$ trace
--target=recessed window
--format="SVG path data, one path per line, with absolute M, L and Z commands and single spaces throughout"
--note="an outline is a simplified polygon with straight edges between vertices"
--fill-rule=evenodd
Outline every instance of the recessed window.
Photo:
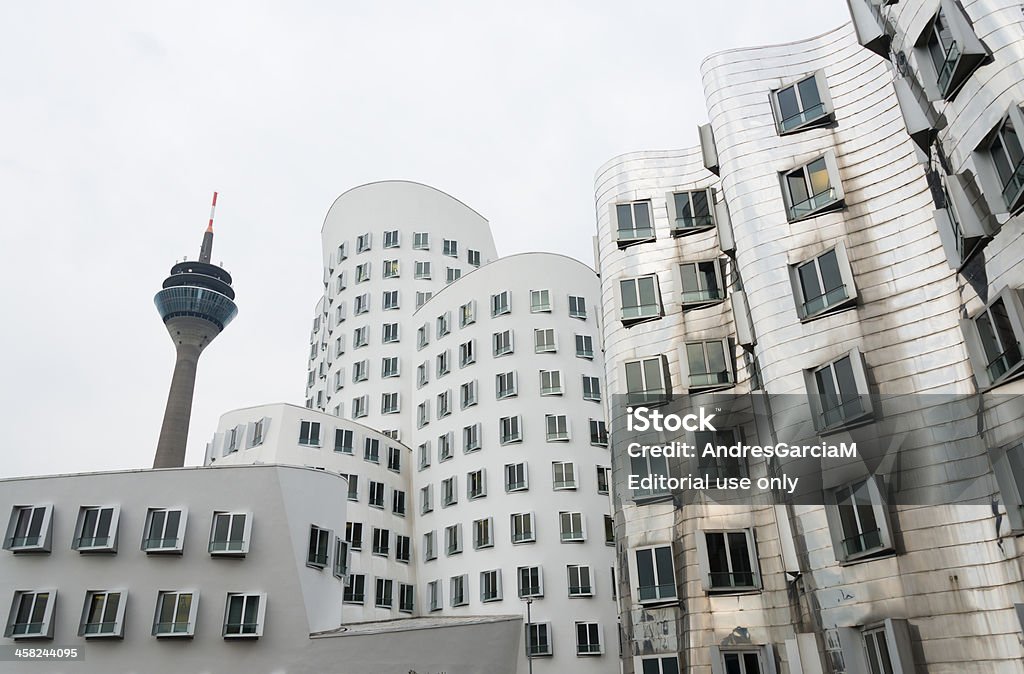
M 443 239 L 443 255 L 450 257 L 458 258 L 458 244 L 456 240 Z
M 384 357 L 382 360 L 382 372 L 381 374 L 382 378 L 396 377 L 399 376 L 399 359 L 396 355 L 392 357 Z
M 446 554 L 449 556 L 462 553 L 462 524 L 456 524 L 445 527 L 445 538 Z
M 437 395 L 437 418 L 440 419 L 444 418 L 451 414 L 452 410 L 452 393 L 450 389 Z
M 839 173 L 835 158 L 831 151 L 805 164 L 780 174 L 788 221 L 792 222 L 815 216 L 821 213 L 841 208 L 843 204 L 844 195 L 839 178 Z
M 381 396 L 381 414 L 396 414 L 400 411 L 399 406 L 399 395 L 396 391 L 389 393 L 383 393 Z
M 487 493 L 486 484 L 486 473 L 483 468 L 467 473 L 467 498 L 471 500 L 485 497 Z
M 199 597 L 198 592 L 190 591 L 159 591 L 158 596 L 152 632 L 155 637 L 192 637 L 194 634 Z
M 587 311 L 585 298 L 581 296 L 574 296 L 570 295 L 568 298 L 569 311 L 569 315 L 574 318 L 578 318 L 584 320 L 587 318 Z
M 414 235 L 413 249 L 420 250 L 429 250 L 430 246 L 430 242 L 429 233 L 423 232 L 415 232 Z
M 436 532 L 431 531 L 424 534 L 424 560 L 428 561 L 436 559 L 437 555 L 436 538 Z
M 978 167 L 983 190 L 994 192 L 1000 192 L 1001 202 L 1011 214 L 1017 214 L 1024 206 L 1024 127 L 1024 114 L 1018 104 L 1014 103 L 995 129 L 986 138 L 978 149 L 981 161 Z
M 655 235 L 653 222 L 651 202 L 648 200 L 628 203 L 614 204 L 613 209 L 613 215 L 616 228 L 616 240 L 620 248 L 635 244 L 655 240 Z
M 568 597 L 588 597 L 593 596 L 593 588 L 591 578 L 591 570 L 589 566 L 581 565 L 568 565 L 567 569 L 568 577 Z
M 357 236 L 356 243 L 356 254 L 368 251 L 371 249 L 371 242 L 372 240 L 371 233 L 367 233 Z
M 436 362 L 437 368 L 437 376 L 441 377 L 450 373 L 451 365 L 450 350 L 445 350 L 437 355 Z
M 380 457 L 380 440 L 378 439 L 368 437 L 364 439 L 364 460 L 374 463 L 379 463 Z
M 522 422 L 520 416 L 500 417 L 499 424 L 499 430 L 500 444 L 507 444 L 521 442 L 523 438 L 522 429 Z
M 393 260 L 384 260 L 383 265 L 383 278 L 387 279 L 392 278 L 398 278 L 400 274 L 399 260 L 395 259 Z
M 550 290 L 530 290 L 530 309 L 531 313 L 550 313 L 551 309 Z
M 346 522 L 346 528 L 345 541 L 348 543 L 351 550 L 360 551 L 362 548 L 362 537 L 363 527 L 361 522 Z
M 574 462 L 557 461 L 552 463 L 552 484 L 554 490 L 575 490 L 577 487 L 575 466 Z
M 393 497 L 392 510 L 393 514 L 400 517 L 404 517 L 406 513 L 406 494 L 404 490 L 394 489 L 392 493 Z
M 907 621 L 900 619 L 886 619 L 883 623 L 865 628 L 861 631 L 861 638 L 871 674 L 912 674 L 916 671 L 912 657 L 913 653 L 909 628 Z M 852 643 L 848 645 L 854 648 L 861 645 Z
M 491 313 L 492 317 L 496 317 L 502 315 L 510 314 L 510 294 L 507 290 L 491 296 Z
M 450 431 L 437 437 L 438 438 L 438 459 L 439 463 L 442 463 L 453 458 L 454 456 L 453 439 L 453 435 Z
M 535 353 L 552 353 L 556 351 L 555 333 L 554 329 L 535 329 Z
M 840 242 L 837 246 L 792 268 L 792 274 L 798 313 L 801 319 L 808 319 L 853 306 L 857 297 L 857 291 L 853 279 L 853 274 L 844 244 Z
M 417 261 L 415 264 L 414 277 L 415 279 L 428 280 L 431 278 L 431 263 L 428 261 Z
M 536 538 L 534 523 L 534 514 L 532 513 L 517 513 L 511 515 L 511 539 L 513 544 L 531 542 L 535 542 Z
M 661 355 L 634 361 L 629 361 L 624 364 L 626 380 L 626 403 L 631 404 L 639 404 L 654 405 L 669 402 L 671 392 L 669 388 L 666 374 L 667 370 L 667 363 L 665 357 Z
M 510 372 L 500 373 L 496 375 L 496 398 L 500 400 L 507 398 L 512 397 L 517 395 L 517 379 L 515 370 Z
M 637 659 L 637 664 L 636 669 L 639 674 L 680 674 L 679 660 L 677 655 L 656 655 Z
M 666 199 L 669 211 L 671 232 L 674 236 L 684 235 L 708 230 L 714 228 L 715 224 L 714 210 L 715 206 L 715 191 L 711 188 L 696 190 L 675 192 L 668 195 Z
M 952 269 L 960 269 L 974 253 L 982 248 L 986 240 L 994 234 L 991 215 L 986 213 L 984 217 L 980 214 L 966 190 L 977 191 L 970 176 L 955 174 L 942 177 L 942 201 L 933 213 L 940 239 L 946 254 L 949 265 Z
M 561 373 L 557 370 L 540 370 L 540 395 L 545 396 L 558 395 L 562 395 L 563 391 L 561 381 Z
M 477 404 L 477 381 L 474 380 L 460 385 L 460 408 L 465 409 Z
M 401 472 L 402 456 L 402 452 L 398 447 L 388 446 L 388 456 L 387 465 L 388 469 L 399 474 Z
M 187 513 L 181 509 L 149 508 L 147 513 L 142 544 L 142 549 L 148 553 L 158 553 L 162 552 L 181 553 L 183 548 L 185 525 L 187 518 Z
M 365 574 L 350 574 L 345 586 L 343 596 L 343 603 L 363 605 L 365 601 Z
M 494 569 L 480 572 L 480 597 L 482 602 L 500 601 L 502 597 L 501 569 Z
M 599 377 L 583 375 L 582 380 L 583 400 L 600 401 L 601 399 L 601 394 L 600 381 Z
M 429 441 L 418 445 L 418 466 L 421 471 L 431 465 L 431 453 Z
M 640 603 L 654 603 L 677 599 L 677 595 L 674 572 L 674 565 L 673 554 L 671 546 L 657 546 L 635 550 L 634 560 L 638 590 L 636 595 Z
M 598 465 L 600 466 L 596 466 L 597 490 L 597 494 L 605 494 L 609 493 L 610 477 L 611 470 L 610 467 Z
M 517 568 L 517 591 L 520 598 L 531 598 L 543 597 L 543 580 L 541 567 L 537 566 L 525 566 Z
M 707 531 L 699 533 L 697 538 L 702 585 L 707 592 L 725 592 L 746 591 L 759 588 L 760 584 L 753 534 L 750 529 L 730 531 Z
M 774 671 L 774 666 L 768 670 L 766 650 L 762 647 L 754 646 L 752 647 L 736 648 L 712 647 L 712 656 L 717 666 L 726 672 L 742 674 L 768 674 Z M 877 674 L 882 674 L 883 670 L 879 670 Z
M 470 265 L 475 267 L 479 267 L 481 263 L 481 254 L 479 250 L 468 249 L 467 254 L 467 261 Z
M 821 126 L 832 121 L 832 107 L 824 72 L 818 71 L 784 87 L 771 92 L 772 105 L 779 135 L 784 135 L 805 129 Z
M 378 508 L 383 509 L 385 500 L 385 487 L 384 483 L 376 481 L 369 481 L 369 496 L 368 505 Z
M 505 331 L 494 333 L 492 338 L 493 346 L 493 355 L 496 357 L 513 353 L 514 348 L 513 341 L 513 330 L 505 330 Z
M 561 542 L 585 542 L 585 535 L 583 514 L 579 512 L 568 512 L 564 511 L 559 513 L 560 538 Z
M 493 518 L 483 518 L 473 521 L 473 543 L 475 549 L 493 547 L 494 543 L 493 532 Z
M 333 536 L 330 530 L 319 527 L 311 524 L 309 532 L 306 565 L 320 569 L 328 565 L 330 546 Z
M 88 639 L 92 638 L 111 637 L 119 638 L 123 636 L 123 624 L 127 593 L 120 591 L 104 591 L 87 591 L 83 611 L 82 619 L 79 628 L 78 634 Z
M 393 595 L 393 582 L 391 579 L 377 578 L 375 586 L 375 607 L 389 609 L 392 607 Z
M 413 613 L 414 609 L 414 605 L 415 589 L 413 585 L 409 584 L 399 584 L 399 611 L 405 613 Z
M 383 232 L 383 248 L 398 248 L 400 245 L 400 234 L 399 230 L 389 230 Z
M 456 482 L 456 478 L 453 476 L 442 480 L 441 484 L 442 502 L 442 507 L 447 507 L 456 504 L 458 500 L 458 494 Z
M 576 357 L 588 359 L 593 359 L 594 355 L 593 342 L 592 336 L 588 335 L 580 335 L 575 335 Z
M 820 430 L 830 430 L 843 427 L 870 418 L 873 410 L 868 392 L 867 375 L 862 355 L 857 348 L 850 352 L 813 370 L 805 372 L 812 411 L 816 427 Z
M 399 290 L 387 290 L 382 292 L 382 310 L 396 310 L 400 308 L 399 297 Z
M 429 401 L 422 401 L 417 407 L 417 424 L 419 428 L 421 428 L 430 423 L 430 418 Z
M 689 391 L 726 388 L 735 384 L 735 378 L 733 368 L 732 350 L 728 340 L 722 339 L 686 343 L 684 347 L 686 372 L 684 381 L 688 383 Z
M 250 513 L 234 512 L 218 512 L 214 513 L 211 528 L 211 533 L 208 551 L 214 555 L 240 556 L 246 554 L 248 550 L 252 519 Z
M 450 592 L 450 606 L 454 607 L 463 606 L 468 604 L 467 588 L 468 582 L 468 575 L 462 575 L 451 577 L 449 582 Z
M 15 592 L 9 617 L 4 636 L 16 640 L 20 639 L 41 638 L 52 639 L 53 631 L 53 612 L 56 596 L 56 590 L 27 590 Z
M 347 483 L 348 487 L 347 492 L 347 497 L 348 501 L 359 502 L 358 492 L 359 476 L 355 474 L 347 474 Z
M 526 491 L 528 488 L 528 478 L 527 465 L 524 461 L 518 463 L 506 464 L 504 468 L 505 476 L 505 488 L 506 492 Z
M 660 318 L 663 314 L 657 275 L 649 275 L 635 278 L 623 279 L 619 283 L 621 314 L 621 319 L 624 325 L 630 325 L 638 322 Z
M 600 624 L 592 622 L 576 622 L 576 651 L 577 655 L 600 655 L 602 651 L 600 636 Z
M 80 509 L 75 531 L 72 548 L 84 552 L 117 552 L 118 523 L 120 510 L 119 506 L 87 506 Z
M 298 445 L 320 447 L 320 422 L 306 421 L 300 421 L 300 429 Z
M 567 415 L 545 415 L 546 439 L 549 442 L 558 442 L 567 441 L 570 439 Z
M 223 631 L 223 638 L 257 638 L 262 636 L 265 611 L 266 607 L 266 594 L 227 593 Z
M 590 435 L 590 444 L 595 446 L 606 447 L 608 446 L 608 435 L 606 423 L 602 420 L 589 419 Z
M 476 357 L 475 340 L 472 339 L 459 345 L 459 354 L 460 368 L 468 366 L 476 361 Z
M 390 550 L 390 530 L 374 527 L 372 531 L 372 542 L 371 553 L 374 555 L 388 557 Z
M 846 562 L 889 553 L 893 548 L 884 480 L 879 477 L 871 477 L 826 492 L 826 513 L 837 561 Z
M 367 346 L 369 343 L 369 326 L 362 326 L 356 328 L 353 333 L 353 348 L 359 348 Z
M 552 641 L 550 623 L 531 623 L 527 625 L 526 652 L 530 658 L 552 655 Z
M 696 307 L 709 305 L 723 301 L 726 295 L 722 264 L 719 260 L 709 260 L 697 262 L 685 263 L 680 265 L 681 293 L 681 302 L 684 307 Z
M 369 281 L 371 276 L 371 271 L 370 262 L 366 262 L 357 265 L 355 269 L 355 283 L 357 284 Z M 360 313 L 359 304 L 357 301 L 356 310 L 356 314 Z
M 10 519 L 3 545 L 4 549 L 14 552 L 49 552 L 51 547 L 51 533 L 52 505 L 19 505 L 12 508 Z
M 451 329 L 451 312 L 447 312 L 437 317 L 436 322 L 436 337 L 438 339 L 450 333 Z
M 476 322 L 476 300 L 471 300 L 471 301 L 460 306 L 459 313 L 459 322 L 460 328 L 465 327 Z
M 480 422 L 477 423 L 463 427 L 463 449 L 464 453 L 470 453 L 481 449 L 480 430 Z

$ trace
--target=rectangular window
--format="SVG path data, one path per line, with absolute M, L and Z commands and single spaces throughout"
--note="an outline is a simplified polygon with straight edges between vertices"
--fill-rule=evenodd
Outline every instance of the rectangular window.
M 355 283 L 357 284 L 369 281 L 371 275 L 369 262 L 365 262 L 357 265 L 355 269 Z M 356 314 L 360 313 L 359 303 L 357 298 L 356 311 L 355 309 Z
M 470 265 L 475 267 L 479 267 L 481 263 L 481 254 L 479 250 L 468 249 L 467 254 L 467 261 Z
M 594 355 L 593 344 L 593 340 L 592 336 L 586 335 L 580 335 L 575 335 L 576 351 L 576 356 L 581 358 L 592 359 Z
M 681 281 L 681 303 L 685 306 L 691 307 L 702 306 L 722 301 L 727 297 L 723 280 L 722 263 L 718 260 L 703 261 L 681 264 L 679 268 Z
M 657 356 L 625 363 L 626 393 L 626 403 L 631 404 L 643 404 L 650 405 L 661 404 L 669 401 L 670 395 L 666 374 L 667 364 L 664 356 Z
M 343 603 L 363 605 L 365 601 L 365 574 L 350 574 L 345 586 L 343 596 Z
M 123 633 L 123 619 L 126 601 L 125 593 L 118 591 L 87 591 L 82 619 L 79 628 L 79 635 L 86 638 L 109 637 L 121 637 Z
M 383 482 L 369 481 L 369 498 L 368 503 L 371 507 L 384 508 L 385 492 L 385 486 Z
M 663 456 L 653 456 L 647 452 L 641 456 L 630 457 L 630 465 L 632 473 L 643 476 L 649 475 L 656 478 L 669 476 L 668 460 Z M 651 489 L 638 488 L 632 491 L 632 497 L 635 502 L 641 502 L 647 500 L 660 499 L 670 495 L 669 491 L 652 485 Z
M 500 435 L 500 444 L 507 444 L 521 442 L 523 438 L 522 431 L 521 416 L 511 416 L 509 417 L 502 417 L 499 421 Z
M 347 481 L 348 488 L 347 493 L 347 498 L 349 501 L 358 502 L 358 486 L 359 476 L 355 474 L 347 474 Z
M 718 666 L 723 668 L 726 672 L 742 674 L 768 674 L 769 670 L 765 667 L 764 648 L 722 649 L 713 646 L 714 657 Z
M 560 540 L 563 542 L 581 542 L 585 541 L 585 535 L 583 518 L 583 514 L 578 512 L 563 512 L 559 512 L 560 534 Z
M 344 242 L 339 245 L 337 255 L 337 259 L 339 262 L 343 261 L 347 259 L 347 244 L 348 243 Z
M 453 607 L 468 605 L 468 600 L 467 593 L 468 575 L 461 575 L 459 576 L 454 576 L 450 578 L 450 605 Z
M 399 377 L 399 359 L 396 355 L 392 357 L 384 357 L 382 360 L 382 370 L 381 374 L 382 378 Z
M 432 485 L 426 485 L 420 489 L 420 498 L 421 507 L 420 509 L 422 515 L 433 511 L 433 504 Z
M 456 258 L 458 257 L 458 244 L 456 240 L 443 239 L 443 255 Z
M 446 350 L 437 355 L 436 361 L 437 375 L 439 377 L 446 375 L 450 372 L 450 350 Z
M 456 524 L 445 527 L 445 534 L 446 554 L 451 556 L 462 552 L 462 524 Z
M 798 312 L 802 320 L 830 313 L 840 308 L 852 306 L 857 294 L 850 265 L 844 244 L 840 243 L 834 248 L 823 253 L 816 257 L 795 266 L 792 272 Z
M 675 582 L 673 553 L 671 546 L 657 546 L 657 547 L 637 549 L 635 555 L 638 590 L 637 596 L 640 603 L 657 602 L 676 599 L 677 595 Z
M 300 429 L 298 445 L 320 447 L 320 422 L 308 421 L 300 421 Z
M 159 591 L 152 632 L 155 637 L 188 637 L 194 634 L 197 609 L 199 597 L 197 592 L 183 591 Z
M 487 493 L 486 486 L 486 474 L 483 468 L 467 473 L 467 496 L 469 500 L 485 497 Z
M 415 305 L 417 309 L 421 307 L 428 301 L 431 299 L 433 293 L 429 291 L 423 292 L 417 290 L 415 298 Z
M 686 379 L 689 391 L 731 387 L 735 382 L 732 363 L 732 349 L 727 339 L 685 343 L 684 349 L 685 353 Z
M 465 367 L 475 362 L 475 340 L 470 340 L 459 345 L 459 354 L 460 368 Z
M 308 566 L 312 566 L 318 568 L 324 568 L 328 563 L 330 548 L 330 544 L 333 537 L 331 530 L 321 528 L 315 525 L 311 525 L 309 533 L 307 557 L 306 562 Z
M 460 387 L 460 406 L 462 410 L 477 404 L 477 384 L 476 380 L 464 383 Z
M 873 477 L 826 492 L 826 514 L 837 560 L 842 562 L 889 553 L 893 549 L 884 481 L 877 477 Z
M 420 250 L 429 250 L 430 246 L 430 242 L 429 233 L 423 232 L 414 232 L 414 236 L 413 249 Z
M 459 315 L 459 322 L 460 328 L 473 324 L 476 320 L 476 304 L 475 299 L 469 302 L 460 306 Z
M 501 573 L 501 569 L 494 569 L 480 572 L 480 597 L 482 602 L 500 601 L 502 598 Z
M 1020 292 L 1006 287 L 974 318 L 962 323 L 968 350 L 980 389 L 998 385 L 1016 378 L 1024 372 L 1024 356 L 1021 345 L 1024 340 L 1024 314 Z
M 492 317 L 508 314 L 510 313 L 510 294 L 507 290 L 491 296 L 491 313 Z
M 53 630 L 52 616 L 56 593 L 54 590 L 15 591 L 9 620 L 7 624 L 4 636 L 12 639 L 39 638 L 52 638 Z
M 553 490 L 575 490 L 577 486 L 575 474 L 575 464 L 571 462 L 557 461 L 552 463 L 553 485 Z
M 353 383 L 368 380 L 369 365 L 369 361 L 366 359 L 354 362 L 352 367 L 353 379 Z
M 1014 106 L 998 127 L 988 146 L 987 154 L 998 178 L 1003 200 L 1012 213 L 1017 212 L 1024 201 L 1024 149 L 1022 149 L 1022 136 L 1024 129 L 1016 128 L 1022 121 L 1019 108 Z
M 414 609 L 414 602 L 415 590 L 413 585 L 409 584 L 399 584 L 399 611 L 405 613 L 413 613 Z
M 562 395 L 563 391 L 561 381 L 561 373 L 557 370 L 540 370 L 540 394 L 543 396 L 558 395 Z
M 450 267 L 446 267 L 446 283 L 450 284 L 462 277 L 460 276 L 463 274 L 461 269 Z
M 383 278 L 387 279 L 392 278 L 398 278 L 400 274 L 399 260 L 394 259 L 392 260 L 384 260 L 383 265 Z
M 807 371 L 808 388 L 811 393 L 810 400 L 816 426 L 821 430 L 837 428 L 868 418 L 871 414 L 872 408 L 868 393 L 866 374 L 862 357 L 858 349 L 854 349 L 849 353 L 812 371 Z
M 382 295 L 382 310 L 395 310 L 400 308 L 399 297 L 399 290 L 385 290 Z M 396 336 L 394 341 L 398 341 Z
M 390 550 L 390 530 L 374 527 L 372 531 L 372 544 L 371 553 L 374 555 L 388 557 Z
M 430 418 L 429 401 L 424 401 L 419 404 L 417 408 L 417 425 L 421 428 L 430 423 Z
M 356 243 L 356 254 L 371 250 L 371 233 L 366 233 L 361 235 L 357 236 Z
M 428 363 L 425 362 L 417 366 L 417 387 L 421 388 L 429 382 L 429 374 Z
M 500 373 L 496 375 L 496 398 L 500 400 L 503 399 L 513 397 L 517 395 L 517 379 L 515 370 L 510 372 Z
M 535 542 L 534 514 L 532 513 L 517 513 L 511 515 L 511 525 L 512 543 L 518 543 Z
M 697 540 L 703 588 L 709 592 L 726 592 L 745 591 L 760 588 L 758 564 L 752 529 L 730 531 L 706 531 L 698 535 Z
M 614 527 L 614 520 L 612 516 L 607 514 L 603 516 L 604 525 L 605 541 L 606 545 L 614 546 L 615 542 Z
M 505 488 L 506 492 L 524 491 L 528 489 L 528 482 L 527 465 L 524 461 L 518 463 L 506 464 L 504 468 L 505 472 Z
M 590 433 L 590 444 L 595 446 L 606 447 L 608 446 L 608 435 L 606 423 L 602 420 L 589 419 Z
M 535 329 L 535 353 L 541 353 L 556 352 L 555 332 L 554 329 Z
M 393 582 L 391 579 L 377 578 L 375 585 L 375 607 L 380 608 L 385 608 L 389 609 L 392 607 L 393 591 Z
M 333 575 L 340 579 L 344 579 L 348 574 L 350 565 L 349 552 L 349 544 L 339 537 L 335 537 L 334 559 L 333 566 Z
M 728 447 L 741 443 L 736 430 L 723 428 L 715 431 L 695 431 L 694 447 L 699 454 L 698 464 L 700 473 L 718 479 L 748 477 L 747 463 L 745 457 L 721 456 L 704 456 L 704 451 L 709 447 Z
M 399 230 L 390 230 L 383 233 L 383 248 L 398 248 L 400 245 Z
M 438 456 L 439 463 L 449 460 L 454 457 L 453 444 L 453 435 L 451 431 L 442 435 L 438 436 Z
M 379 464 L 380 444 L 380 440 L 368 437 L 364 439 L 364 460 Z
M 675 236 L 708 230 L 715 226 L 714 210 L 715 206 L 715 193 L 713 188 L 699 190 L 675 192 L 668 195 L 666 200 L 669 211 L 671 227 L 671 233 Z
M 567 567 L 568 575 L 568 595 L 571 597 L 586 597 L 593 596 L 593 589 L 591 581 L 591 570 L 589 566 L 581 565 L 570 565 Z
M 525 566 L 517 568 L 517 583 L 518 595 L 520 598 L 543 597 L 543 583 L 541 566 Z
M 363 395 L 352 399 L 352 418 L 356 419 L 364 417 L 368 415 L 368 394 Z
M 406 513 L 406 496 L 405 491 L 396 489 L 392 491 L 393 497 L 392 511 L 395 516 L 404 517 Z
M 463 427 L 463 449 L 464 453 L 469 453 L 481 449 L 480 432 L 480 423 L 478 422 L 472 425 Z
M 447 507 L 455 504 L 458 500 L 458 494 L 455 476 L 444 479 L 442 482 L 441 488 L 442 496 L 442 507 Z
M 415 266 L 414 278 L 417 279 L 429 280 L 431 277 L 431 263 L 428 261 L 416 261 Z
M 440 593 L 440 581 L 436 580 L 428 583 L 428 602 L 429 610 L 433 611 L 442 609 Z
M 546 435 L 546 441 L 551 442 L 567 441 L 570 439 L 567 415 L 545 415 Z
M 335 391 L 338 391 L 344 388 L 345 381 L 344 370 L 345 369 L 341 368 L 335 372 L 334 381 L 335 387 Z
M 582 378 L 583 396 L 583 400 L 597 401 L 598 403 L 601 399 L 600 378 L 594 377 L 584 375 Z
M 644 657 L 637 660 L 638 664 L 636 668 L 637 674 L 680 674 L 680 667 L 677 655 L 659 655 L 657 656 Z
M 451 316 L 450 312 L 447 312 L 437 317 L 436 322 L 436 336 L 438 339 L 450 333 L 451 329 Z
M 419 444 L 418 450 L 419 459 L 418 464 L 420 470 L 423 470 L 431 465 L 431 452 L 429 442 Z
M 399 341 L 399 323 L 384 323 L 382 326 L 382 343 L 395 343 Z
M 600 655 L 602 651 L 600 636 L 600 627 L 598 623 L 588 622 L 576 622 L 576 633 L 577 655 Z
M 399 393 L 383 393 L 381 397 L 381 414 L 395 414 L 399 412 Z
M 183 547 L 185 523 L 187 519 L 187 513 L 180 509 L 149 508 L 147 513 L 142 544 L 142 549 L 148 553 L 167 552 L 181 553 Z
M 119 514 L 120 508 L 116 506 L 99 506 L 97 507 L 82 507 L 79 512 L 72 548 L 83 552 L 87 551 L 102 552 L 116 552 Z
M 823 71 L 819 71 L 781 88 L 771 92 L 772 105 L 775 116 L 778 134 L 785 135 L 803 129 L 821 126 L 830 122 L 832 110 L 825 78 Z
M 552 309 L 549 290 L 530 290 L 530 313 L 550 313 Z
M 222 636 L 226 638 L 257 638 L 263 634 L 263 623 L 266 601 L 266 594 L 258 594 L 228 593 L 226 603 Z
M 388 456 L 387 465 L 388 469 L 397 473 L 401 473 L 402 455 L 401 449 L 389 445 L 388 450 Z
M 780 174 L 788 220 L 791 222 L 814 216 L 829 210 L 833 210 L 842 206 L 844 195 L 839 180 L 839 174 L 834 155 L 830 152 L 806 164 Z
M 212 554 L 235 555 L 243 555 L 248 551 L 249 535 L 251 528 L 251 517 L 249 513 L 231 512 L 214 512 L 208 551 Z
M 658 281 L 656 274 L 641 277 L 619 280 L 621 319 L 624 325 L 628 325 L 646 320 L 660 318 L 663 314 Z
M 600 465 L 596 467 L 597 483 L 597 492 L 600 494 L 605 494 L 609 493 L 610 477 L 611 470 L 610 467 Z
M 484 518 L 473 521 L 473 544 L 475 549 L 493 547 L 494 543 L 493 536 L 493 518 Z
M 449 390 L 438 394 L 437 399 L 437 418 L 441 419 L 451 414 L 452 410 L 452 392 Z
M 581 296 L 573 296 L 568 296 L 569 314 L 572 318 L 587 319 L 586 299 Z
M 346 530 L 345 541 L 348 543 L 351 550 L 358 551 L 362 550 L 362 523 L 350 521 L 346 523 Z
M 369 326 L 362 326 L 356 328 L 353 333 L 353 348 L 359 348 L 367 346 L 369 343 Z
M 51 533 L 52 505 L 25 505 L 23 506 L 13 506 L 2 548 L 16 552 L 49 552 L 51 545 Z
M 527 625 L 526 650 L 529 658 L 552 655 L 552 645 L 550 623 L 531 623 Z
M 616 239 L 620 248 L 630 245 L 655 240 L 651 201 L 637 201 L 630 203 L 615 204 L 613 207 L 616 226 Z
M 513 338 L 513 330 L 505 330 L 505 331 L 494 333 L 492 338 L 493 346 L 493 355 L 496 357 L 513 353 L 514 349 Z

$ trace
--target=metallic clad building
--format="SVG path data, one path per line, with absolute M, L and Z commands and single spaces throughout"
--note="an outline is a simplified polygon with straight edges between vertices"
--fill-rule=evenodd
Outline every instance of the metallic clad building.
M 596 197 L 608 392 L 629 402 L 702 404 L 713 391 L 764 412 L 765 428 L 736 427 L 738 437 L 828 441 L 849 436 L 869 417 L 909 429 L 901 438 L 899 481 L 879 469 L 865 479 L 844 480 L 840 471 L 825 475 L 819 501 L 792 502 L 769 490 L 742 504 L 627 488 L 629 473 L 687 473 L 682 462 L 633 462 L 612 439 L 624 671 L 718 673 L 1022 672 L 1019 608 L 1024 599 L 1018 543 L 1024 482 L 1021 418 L 1024 260 L 1020 225 L 1024 83 L 1020 6 L 1001 2 L 850 2 L 854 24 L 799 43 L 716 53 L 701 64 L 710 123 L 700 129 L 701 148 L 632 153 L 611 160 L 597 172 Z M 716 466 L 754 478 L 777 475 L 777 463 L 753 458 L 745 465 Z M 797 421 L 805 417 L 815 422 L 810 434 Z

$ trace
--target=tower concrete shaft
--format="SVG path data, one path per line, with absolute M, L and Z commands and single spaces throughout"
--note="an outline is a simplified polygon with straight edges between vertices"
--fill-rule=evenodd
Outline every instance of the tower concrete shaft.
M 168 321 L 166 326 L 175 342 L 176 359 L 153 466 L 155 468 L 182 467 L 184 463 L 199 358 L 203 349 L 212 337 L 207 334 L 213 332 L 214 337 L 218 331 L 215 326 L 202 319 L 187 317 L 179 317 Z

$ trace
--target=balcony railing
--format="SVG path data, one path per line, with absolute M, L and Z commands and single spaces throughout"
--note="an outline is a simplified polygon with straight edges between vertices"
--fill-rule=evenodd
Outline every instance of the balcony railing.
M 691 387 L 698 387 L 715 386 L 732 383 L 732 377 L 730 371 L 726 370 L 725 371 L 702 373 L 691 373 L 689 377 Z
M 22 636 L 42 634 L 45 623 L 41 622 L 25 622 L 23 623 L 13 623 L 11 626 L 11 636 Z
M 841 424 L 846 421 L 854 419 L 864 413 L 864 406 L 859 396 L 838 403 L 837 405 L 831 407 L 823 408 L 821 418 L 825 427 L 829 427 Z
M 1007 207 L 1012 209 L 1019 197 L 1024 186 L 1024 159 L 1022 159 L 1014 169 L 1013 173 L 1006 180 L 1002 190 L 1003 197 Z
M 844 285 L 818 296 L 810 298 L 804 302 L 804 314 L 809 316 L 820 312 L 849 298 L 848 294 Z
M 149 550 L 172 549 L 176 548 L 178 544 L 178 539 L 175 537 L 171 538 L 148 538 L 143 541 L 143 549 L 149 551 Z
M 561 541 L 583 541 L 583 531 L 565 531 L 561 533 Z
M 712 572 L 709 574 L 711 587 L 716 589 L 735 588 L 747 588 L 755 586 L 755 580 L 753 572 Z
M 85 623 L 83 626 L 83 635 L 95 635 L 114 634 L 116 623 L 112 621 L 110 622 L 95 622 Z
M 592 594 L 592 585 L 569 585 L 569 595 L 588 595 Z
M 816 120 L 826 115 L 824 103 L 819 103 L 786 118 L 780 121 L 778 129 L 782 132 L 786 132 L 800 127 L 808 123 Z
M 110 536 L 95 536 L 93 537 L 80 537 L 75 539 L 75 548 L 109 547 Z
M 156 636 L 167 635 L 184 634 L 189 631 L 190 623 L 186 621 L 184 622 L 157 622 L 154 626 L 154 633 Z
M 869 531 L 843 539 L 843 545 L 847 555 L 853 555 L 882 546 L 881 533 L 880 529 Z
M 829 204 L 837 201 L 835 187 L 831 187 L 818 193 L 801 202 L 792 205 L 789 210 L 791 219 L 795 220 L 809 215 Z
M 987 372 L 992 382 L 997 381 L 1018 364 L 1022 361 L 1022 357 L 1021 344 L 1015 343 L 1003 352 L 990 361 L 987 367 Z
M 938 73 L 938 85 L 941 92 L 945 95 L 951 81 L 957 63 L 960 57 L 960 50 L 956 40 L 953 40 L 948 48 L 946 52 L 944 61 Z
M 682 303 L 686 304 L 711 302 L 724 300 L 725 296 L 724 289 L 716 288 L 712 289 L 696 290 L 682 292 Z
M 7 539 L 8 547 L 12 549 L 27 547 L 35 547 L 39 545 L 41 538 L 39 535 L 32 536 L 12 537 Z
M 673 233 L 682 233 L 687 231 L 707 229 L 715 225 L 714 217 L 711 214 L 694 216 L 689 214 L 684 214 L 675 219 L 672 229 Z
M 645 601 L 669 599 L 677 598 L 676 589 L 674 584 L 659 584 L 661 585 L 639 586 L 638 591 L 639 601 Z
M 245 542 L 241 540 L 214 540 L 209 543 L 208 550 L 211 553 L 217 553 L 240 552 L 244 550 Z

